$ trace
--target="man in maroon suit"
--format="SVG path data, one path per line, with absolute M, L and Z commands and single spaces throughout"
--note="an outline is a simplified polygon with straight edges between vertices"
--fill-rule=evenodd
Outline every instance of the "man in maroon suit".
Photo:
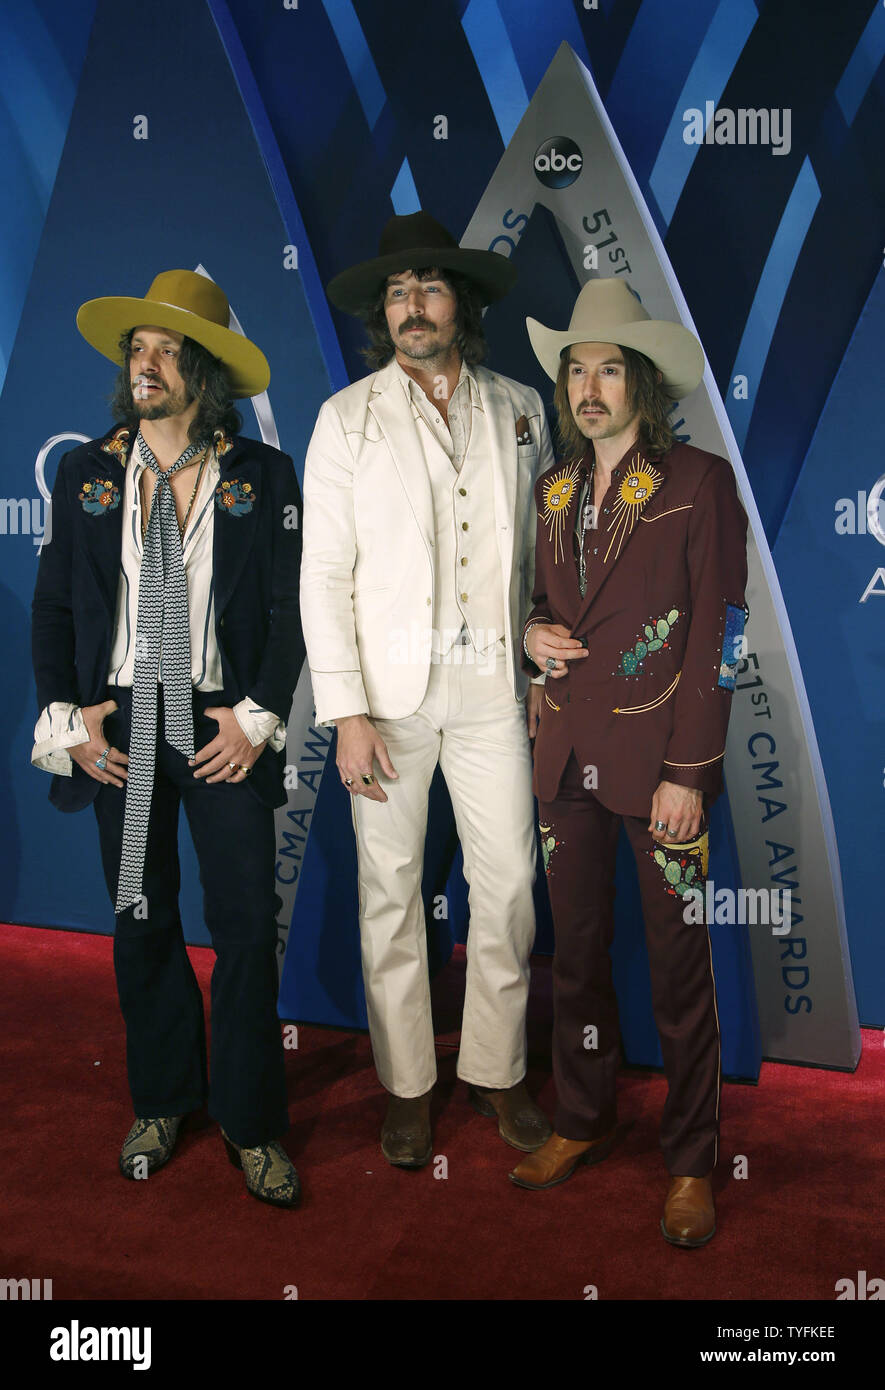
M 708 852 L 705 811 L 721 790 L 726 730 L 745 621 L 746 519 L 726 460 L 675 440 L 667 420 L 674 400 L 696 388 L 703 375 L 704 357 L 696 338 L 679 324 L 652 321 L 622 280 L 593 280 L 582 289 L 568 330 L 559 333 L 527 320 L 534 351 L 556 385 L 555 401 L 565 450 L 563 462 L 542 474 L 534 487 L 538 518 L 534 607 L 523 632 L 526 670 L 547 675 L 535 743 L 535 787 L 555 930 L 553 1063 L 558 1099 L 554 1135 L 510 1175 L 520 1187 L 544 1189 L 568 1178 L 579 1162 L 597 1162 L 609 1153 L 615 1134 L 619 1032 L 610 958 L 617 838 L 622 821 L 635 855 L 641 892 L 656 1021 L 668 1084 L 660 1140 L 671 1179 L 661 1226 L 668 1242 L 689 1247 L 705 1244 L 716 1229 L 710 1176 L 717 1157 L 720 1074 L 719 1033 L 708 931 L 684 916 L 688 891 L 704 886 Z

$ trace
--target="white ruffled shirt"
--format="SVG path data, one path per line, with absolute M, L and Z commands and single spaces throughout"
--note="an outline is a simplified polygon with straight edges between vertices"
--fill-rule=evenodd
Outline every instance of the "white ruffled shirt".
M 214 583 L 212 564 L 215 512 L 214 498 L 220 472 L 215 450 L 211 447 L 191 510 L 182 545 L 184 567 L 187 578 L 192 682 L 195 689 L 208 692 L 223 689 L 220 654 L 215 634 Z M 124 518 L 120 575 L 107 685 L 133 686 L 135 632 L 137 624 L 139 578 L 143 546 L 140 478 L 146 466 L 139 452 L 139 434 L 126 470 L 123 499 Z M 67 749 L 90 740 L 79 706 L 65 702 L 53 702 L 42 711 L 35 727 L 31 764 L 54 774 L 72 776 L 72 760 Z M 286 746 L 286 725 L 275 713 L 262 709 L 247 697 L 232 707 L 240 727 L 254 748 L 265 740 L 275 752 Z

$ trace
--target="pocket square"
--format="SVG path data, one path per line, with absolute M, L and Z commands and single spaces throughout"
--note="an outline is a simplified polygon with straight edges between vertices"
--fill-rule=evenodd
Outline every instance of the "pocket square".
M 516 422 L 516 439 L 519 446 L 529 444 L 533 441 L 527 417 L 523 413 Z

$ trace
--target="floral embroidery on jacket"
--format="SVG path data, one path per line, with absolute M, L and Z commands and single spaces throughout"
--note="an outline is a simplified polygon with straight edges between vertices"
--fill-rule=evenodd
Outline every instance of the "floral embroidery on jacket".
M 84 511 L 90 515 L 100 515 L 104 513 L 114 511 L 120 504 L 120 489 L 110 480 L 93 477 L 82 484 L 81 490 L 78 496 Z
M 246 515 L 251 511 L 257 495 L 249 482 L 242 482 L 238 479 L 224 480 L 216 489 L 216 502 L 220 511 L 234 516 Z

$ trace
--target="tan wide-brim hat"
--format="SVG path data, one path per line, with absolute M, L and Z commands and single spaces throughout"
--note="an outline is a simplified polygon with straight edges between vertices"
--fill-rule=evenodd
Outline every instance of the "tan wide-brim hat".
M 231 394 L 235 397 L 252 397 L 266 390 L 270 379 L 269 364 L 260 349 L 241 334 L 229 328 L 230 314 L 228 299 L 219 286 L 206 276 L 187 270 L 171 270 L 158 274 L 143 298 L 112 296 L 86 301 L 77 313 L 77 327 L 85 339 L 104 356 L 118 365 L 124 364 L 118 341 L 126 332 L 140 326 L 153 326 L 178 332 L 196 341 L 221 360 L 228 372 Z
M 597 278 L 587 282 L 578 296 L 568 329 L 563 331 L 549 329 L 533 318 L 526 318 L 526 325 L 534 352 L 548 376 L 557 381 L 562 351 L 575 343 L 610 343 L 640 351 L 662 372 L 662 385 L 675 398 L 684 397 L 698 386 L 703 377 L 705 362 L 703 351 L 696 337 L 681 324 L 669 321 L 653 320 L 623 280 Z

